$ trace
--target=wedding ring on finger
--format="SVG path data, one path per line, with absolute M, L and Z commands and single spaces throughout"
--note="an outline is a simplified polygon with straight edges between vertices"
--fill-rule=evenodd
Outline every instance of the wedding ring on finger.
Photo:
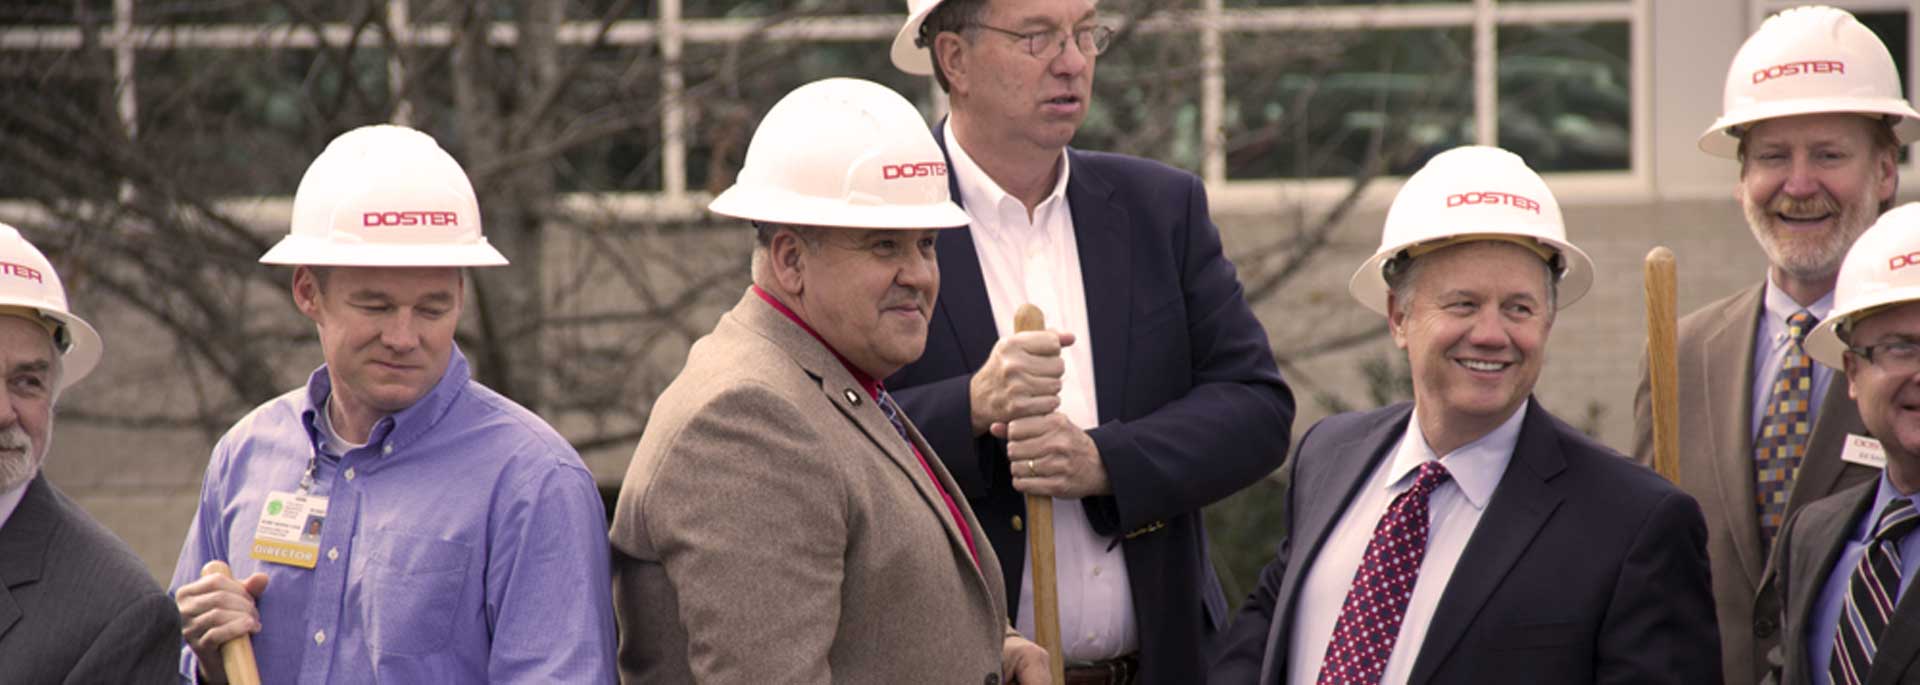
M 1027 468 L 1029 478 L 1037 477 L 1037 471 L 1035 465 L 1035 459 L 1029 459 L 1024 462 Z

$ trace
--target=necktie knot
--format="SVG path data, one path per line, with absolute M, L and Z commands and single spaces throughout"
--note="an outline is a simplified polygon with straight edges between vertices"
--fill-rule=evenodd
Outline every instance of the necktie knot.
M 880 387 L 877 396 L 877 403 L 885 416 L 899 435 L 911 445 L 912 442 L 900 411 L 890 394 L 884 387 Z
M 1803 344 L 1811 329 L 1817 325 L 1818 319 L 1806 310 L 1800 310 L 1791 315 L 1787 321 L 1788 334 L 1796 347 Z
M 1873 537 L 1876 542 L 1887 542 L 1896 541 L 1920 524 L 1920 510 L 1916 510 L 1910 499 L 1904 496 L 1895 496 L 1881 511 L 1874 530 Z
M 1431 492 L 1451 478 L 1451 474 L 1438 460 L 1423 462 L 1418 468 L 1418 476 L 1411 490 L 1418 493 L 1420 497 L 1428 497 Z

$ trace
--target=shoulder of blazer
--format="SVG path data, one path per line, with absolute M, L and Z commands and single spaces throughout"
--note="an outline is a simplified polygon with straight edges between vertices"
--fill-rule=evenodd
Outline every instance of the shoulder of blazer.
M 1678 320 L 1678 339 L 1684 348 L 1691 341 L 1703 341 L 1728 326 L 1745 321 L 1750 323 L 1756 320 L 1764 295 L 1765 281 L 1750 285 L 1688 313 Z

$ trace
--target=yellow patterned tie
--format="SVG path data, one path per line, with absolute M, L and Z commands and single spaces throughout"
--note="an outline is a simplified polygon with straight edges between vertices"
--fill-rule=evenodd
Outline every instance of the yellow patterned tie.
M 1810 404 L 1813 382 L 1811 363 L 1803 348 L 1805 337 L 1818 320 L 1803 309 L 1788 318 L 1789 343 L 1778 373 L 1773 381 L 1767 406 L 1755 440 L 1756 489 L 1762 549 L 1767 551 L 1782 523 L 1791 486 L 1805 452 L 1810 431 Z

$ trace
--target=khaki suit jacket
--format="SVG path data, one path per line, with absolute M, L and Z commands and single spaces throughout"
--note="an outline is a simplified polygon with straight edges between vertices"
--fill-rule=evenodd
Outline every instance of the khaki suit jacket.
M 684 370 L 656 402 L 621 489 L 611 528 L 615 606 L 620 625 L 619 665 L 624 683 L 998 683 L 1007 624 L 1004 584 L 997 559 L 956 485 L 915 428 L 909 433 L 972 530 L 977 564 L 927 471 L 857 381 L 823 344 L 750 291 L 692 348 Z
M 1765 655 L 1779 642 L 1781 603 L 1768 577 L 1767 554 L 1760 542 L 1753 450 L 1755 429 L 1752 419 L 1754 337 L 1762 310 L 1765 284 L 1761 283 L 1712 303 L 1680 319 L 1678 333 L 1680 486 L 1699 502 L 1707 520 L 1712 579 L 1722 645 L 1725 682 L 1745 685 L 1758 682 L 1766 673 Z M 1787 516 L 1811 502 L 1878 474 L 1876 469 L 1843 462 L 1839 456 L 1848 433 L 1866 434 L 1843 375 L 1832 380 L 1812 427 L 1807 452 L 1790 489 Z M 1636 395 L 1634 459 L 1649 465 L 1652 459 L 1650 392 L 1644 372 Z

